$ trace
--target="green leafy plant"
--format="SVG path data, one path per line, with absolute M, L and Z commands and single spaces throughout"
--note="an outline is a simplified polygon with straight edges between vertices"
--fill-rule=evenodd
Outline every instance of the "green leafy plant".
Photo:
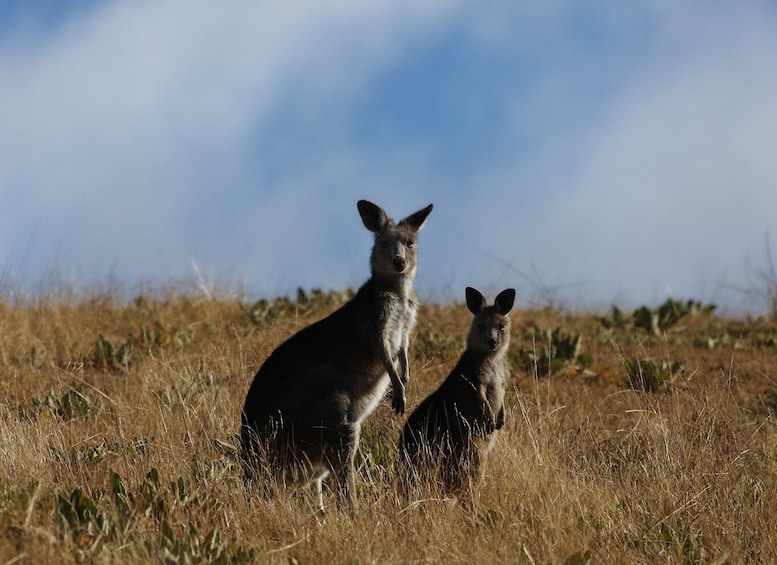
M 104 369 L 112 370 L 127 371 L 130 367 L 132 360 L 132 343 L 131 339 L 126 340 L 117 347 L 114 347 L 113 343 L 107 339 L 101 334 L 99 334 L 95 343 L 95 353 L 92 360 L 94 366 Z
M 582 335 L 566 333 L 560 328 L 541 330 L 535 325 L 531 336 L 535 342 L 542 344 L 541 348 L 538 352 L 534 350 L 521 350 L 518 356 L 526 370 L 536 370 L 538 375 L 544 376 L 554 373 L 571 366 L 575 366 L 579 368 L 589 367 L 593 361 L 590 355 L 581 353 Z
M 95 413 L 100 406 L 99 401 L 90 399 L 79 390 L 75 389 L 70 389 L 60 397 L 56 396 L 53 391 L 48 392 L 42 399 L 35 397 L 32 398 L 29 406 L 21 408 L 20 412 L 25 415 L 35 417 L 43 410 L 48 410 L 64 421 L 83 418 Z
M 645 306 L 638 309 L 632 314 L 633 324 L 635 328 L 641 328 L 655 335 L 659 335 L 663 331 L 677 324 L 679 320 L 688 315 L 705 311 L 711 312 L 716 307 L 712 306 L 704 306 L 699 302 L 689 300 L 683 303 L 672 299 L 668 299 L 656 309 L 652 310 Z
M 331 309 L 339 307 L 352 298 L 354 294 L 350 289 L 343 292 L 330 291 L 326 292 L 320 289 L 312 289 L 308 295 L 302 288 L 298 288 L 295 300 L 288 297 L 279 297 L 273 300 L 261 299 L 249 307 L 241 305 L 243 311 L 255 325 L 270 323 L 280 317 L 296 315 L 304 315 L 322 309 Z
M 214 528 L 203 536 L 192 522 L 188 523 L 181 533 L 177 533 L 165 518 L 160 525 L 159 538 L 158 537 L 160 559 L 166 563 L 179 563 L 238 564 L 255 562 L 257 555 L 257 551 L 254 547 L 245 548 L 234 541 L 227 543 L 221 540 L 221 535 L 218 529 Z
M 59 490 L 55 495 L 55 505 L 57 514 L 65 528 L 71 533 L 77 548 L 82 551 L 94 551 L 106 540 L 121 544 L 126 540 L 126 532 L 111 523 L 105 513 L 99 510 L 94 500 L 86 494 L 82 488 L 77 487 L 67 496 Z
M 596 316 L 595 318 L 604 328 L 609 329 L 613 328 L 622 329 L 632 324 L 632 316 L 629 314 L 624 314 L 617 306 L 613 305 L 611 309 L 611 315 L 609 318 L 605 316 L 604 317 Z
M 777 346 L 777 328 L 773 328 L 769 330 L 757 332 L 753 338 L 754 346 L 761 348 L 769 348 Z
M 464 342 L 452 334 L 435 331 L 425 331 L 419 331 L 415 338 L 413 349 L 415 357 L 421 359 L 430 356 L 441 354 L 457 355 L 464 349 Z
M 153 515 L 159 522 L 156 551 L 160 559 L 167 563 L 200 563 L 241 564 L 255 561 L 258 552 L 255 548 L 242 546 L 235 540 L 223 541 L 219 529 L 213 528 L 206 535 L 201 535 L 191 520 L 178 532 L 171 522 L 174 506 L 202 502 L 196 497 L 192 497 L 182 477 L 170 482 L 168 489 L 161 489 L 159 472 L 154 467 L 133 494 L 119 474 L 114 471 L 109 471 L 108 490 L 116 510 L 115 514 L 106 512 L 80 487 L 76 487 L 69 495 L 57 490 L 55 494 L 55 511 L 65 532 L 71 535 L 78 551 L 82 553 L 95 553 L 104 544 L 124 545 L 137 528 L 140 517 Z
M 643 329 L 651 334 L 658 335 L 663 331 L 677 324 L 679 320 L 688 315 L 709 314 L 715 310 L 715 305 L 705 305 L 698 301 L 688 300 L 684 302 L 675 300 L 670 298 L 654 310 L 644 305 L 626 316 L 617 306 L 612 307 L 611 317 L 596 317 L 600 324 L 607 329 L 614 328 L 622 329 L 628 326 Z
M 626 372 L 626 377 L 625 384 L 630 388 L 637 390 L 648 392 L 654 392 L 660 389 L 664 384 L 669 383 L 674 376 L 680 372 L 682 366 L 679 362 L 671 363 L 664 361 L 658 363 L 648 358 L 624 358 L 623 362 Z
M 151 324 L 141 324 L 140 331 L 139 344 L 142 349 L 147 352 L 153 351 L 156 348 L 163 348 L 173 346 L 180 349 L 195 342 L 203 326 L 199 324 L 191 324 L 187 326 L 173 325 L 166 325 L 158 320 L 154 320 Z
M 693 343 L 694 347 L 710 349 L 724 349 L 728 348 L 739 349 L 744 349 L 744 346 L 741 341 L 733 338 L 727 333 L 699 333 L 694 336 Z

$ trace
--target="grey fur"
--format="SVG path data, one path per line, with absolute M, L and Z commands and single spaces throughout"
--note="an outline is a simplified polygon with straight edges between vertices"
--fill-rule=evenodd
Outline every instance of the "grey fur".
M 322 481 L 333 473 L 341 498 L 353 502 L 353 460 L 358 445 L 362 423 L 372 412 L 391 384 L 393 410 L 400 415 L 405 409 L 405 385 L 409 378 L 408 353 L 409 337 L 415 326 L 418 304 L 413 285 L 417 267 L 417 236 L 432 208 L 431 204 L 395 224 L 376 204 L 361 199 L 358 209 L 364 225 L 375 234 L 371 258 L 371 276 L 350 301 L 327 317 L 298 332 L 277 348 L 258 371 L 247 395 L 242 414 L 241 438 L 243 458 L 247 478 L 251 483 L 259 471 L 284 480 L 312 483 L 315 488 L 318 506 L 323 509 Z
M 466 289 L 467 306 L 474 316 L 467 340 L 467 347 L 454 368 L 438 389 L 424 400 L 410 416 L 403 429 L 399 444 L 401 474 L 411 485 L 420 479 L 437 480 L 442 491 L 455 493 L 466 498 L 468 487 L 479 482 L 485 458 L 493 443 L 496 431 L 504 426 L 504 394 L 509 368 L 506 358 L 510 335 L 510 320 L 508 314 L 514 304 L 515 290 L 507 289 L 499 293 L 493 306 L 489 306 L 480 292 L 470 287 Z

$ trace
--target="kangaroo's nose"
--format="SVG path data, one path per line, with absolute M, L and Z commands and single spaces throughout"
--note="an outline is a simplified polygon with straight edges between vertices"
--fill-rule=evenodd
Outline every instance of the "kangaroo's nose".
M 398 272 L 403 272 L 406 266 L 406 261 L 399 257 L 397 257 L 393 259 L 393 265 L 395 269 Z
M 497 342 L 496 341 L 494 338 L 489 338 L 487 342 L 489 346 L 492 351 L 495 351 L 496 349 Z

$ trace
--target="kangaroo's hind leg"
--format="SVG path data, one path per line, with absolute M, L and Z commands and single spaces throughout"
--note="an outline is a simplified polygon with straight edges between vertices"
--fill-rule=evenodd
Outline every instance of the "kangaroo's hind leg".
M 337 493 L 338 504 L 353 507 L 355 503 L 355 481 L 353 469 L 355 453 L 358 443 L 358 425 L 350 423 L 336 423 L 320 422 L 314 426 L 315 433 L 303 443 L 298 443 L 298 447 L 302 448 L 308 461 L 308 478 L 307 483 L 312 487 L 318 509 L 324 512 L 323 489 L 323 482 L 329 478 L 333 480 L 333 489 Z
M 337 426 L 333 431 L 333 437 L 330 443 L 331 449 L 328 456 L 328 460 L 332 471 L 339 503 L 344 506 L 353 509 L 356 503 L 355 490 L 355 474 L 354 463 L 360 437 L 360 424 L 350 422 Z
M 316 378 L 310 378 L 312 385 L 308 390 L 309 398 L 295 406 L 297 418 L 295 422 L 295 444 L 298 450 L 309 463 L 310 471 L 309 479 L 315 491 L 319 507 L 323 507 L 322 483 L 327 477 L 331 477 L 340 503 L 346 502 L 353 506 L 355 492 L 353 468 L 355 453 L 359 440 L 360 423 L 349 420 L 348 413 L 349 401 L 348 396 L 340 392 L 333 392 L 319 386 L 323 382 L 336 382 L 337 373 L 327 367 L 320 367 L 314 374 Z

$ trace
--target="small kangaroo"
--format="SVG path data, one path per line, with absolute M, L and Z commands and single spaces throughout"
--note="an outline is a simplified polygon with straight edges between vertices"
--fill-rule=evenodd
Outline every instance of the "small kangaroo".
M 466 500 L 467 487 L 479 483 L 486 454 L 493 445 L 495 432 L 504 426 L 504 393 L 509 370 L 506 358 L 510 335 L 510 320 L 507 315 L 514 305 L 515 289 L 506 289 L 499 293 L 492 306 L 488 306 L 485 297 L 474 288 L 466 287 L 466 305 L 474 315 L 467 341 L 467 347 L 454 368 L 440 387 L 423 401 L 409 417 L 403 429 L 399 443 L 401 474 L 411 484 L 421 479 L 439 479 L 443 491 L 457 493 Z
M 416 322 L 418 303 L 413 287 L 418 262 L 417 237 L 433 207 L 431 204 L 395 224 L 378 205 L 361 199 L 357 205 L 363 224 L 375 235 L 371 256 L 371 276 L 350 301 L 328 316 L 295 334 L 271 353 L 257 373 L 247 394 L 242 414 L 241 441 L 246 478 L 251 483 L 258 467 L 285 479 L 313 484 L 319 509 L 323 510 L 322 481 L 332 473 L 341 499 L 353 504 L 354 486 L 353 461 L 359 441 L 362 423 L 373 411 L 391 384 L 393 409 L 398 414 L 405 413 L 405 386 L 409 379 L 408 352 L 409 339 Z

